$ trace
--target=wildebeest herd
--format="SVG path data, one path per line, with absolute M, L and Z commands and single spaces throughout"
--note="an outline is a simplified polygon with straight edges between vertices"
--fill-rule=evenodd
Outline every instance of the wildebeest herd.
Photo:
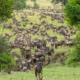
M 14 13 L 15 13 L 11 23 L 5 23 L 3 24 L 4 28 L 8 28 L 12 30 L 15 33 L 12 35 L 8 33 L 5 33 L 5 38 L 8 39 L 16 35 L 16 37 L 14 41 L 10 41 L 8 44 L 9 48 L 10 46 L 9 52 L 13 54 L 14 55 L 14 59 L 17 63 L 18 64 L 19 64 L 18 68 L 15 70 L 20 71 L 26 71 L 30 69 L 32 70 L 35 66 L 35 74 L 37 77 L 37 72 L 41 73 L 39 71 L 40 67 L 42 71 L 42 66 L 38 67 L 39 69 L 37 71 L 37 66 L 39 66 L 41 63 L 44 67 L 45 66 L 49 64 L 51 63 L 49 62 L 53 62 L 55 63 L 57 58 L 61 55 L 60 54 L 56 54 L 54 58 L 51 57 L 54 52 L 55 52 L 54 49 L 55 47 L 57 50 L 58 46 L 68 46 L 72 47 L 73 45 L 72 40 L 75 40 L 75 38 L 70 38 L 70 36 L 76 34 L 76 31 L 72 28 L 74 27 L 69 27 L 69 28 L 68 30 L 67 26 L 61 25 L 57 27 L 58 26 L 51 24 L 47 24 L 49 23 L 45 21 L 47 20 L 43 20 L 44 18 L 46 19 L 48 15 L 50 18 L 51 16 L 51 21 L 58 20 L 58 23 L 64 23 L 65 14 L 63 12 L 62 14 L 62 9 L 34 9 L 35 10 L 25 11 L 22 10 L 18 11 L 14 11 Z M 51 36 L 45 31 L 50 30 L 51 30 L 57 34 L 63 35 L 65 37 L 64 40 L 58 41 L 58 40 L 57 36 L 53 35 L 54 36 Z M 39 16 L 40 23 L 36 23 L 29 21 L 27 17 L 30 16 L 35 16 L 36 12 L 38 12 L 37 16 Z M 22 57 L 20 57 L 20 56 L 15 53 L 17 52 L 12 52 L 12 49 L 16 49 L 14 48 L 19 48 L 21 51 Z M 48 38 L 39 39 L 39 37 L 34 39 L 31 37 L 35 35 L 35 34 L 39 36 L 40 36 L 40 35 L 44 37 L 46 36 Z M 20 17 L 21 21 L 17 21 L 19 20 L 15 17 L 18 15 L 20 15 Z M 26 28 L 29 23 L 32 27 L 26 29 Z M 32 48 L 35 52 L 33 56 L 31 52 Z M 62 56 L 66 57 L 65 54 L 65 52 L 61 53 Z M 51 47 L 47 46 L 47 42 L 48 43 L 50 42 Z M 45 57 L 48 56 L 47 60 L 47 64 L 45 61 Z M 64 64 L 64 60 L 61 60 L 62 64 Z M 45 27 L 41 28 L 42 24 Z M 32 35 L 32 36 L 30 35 L 31 33 Z

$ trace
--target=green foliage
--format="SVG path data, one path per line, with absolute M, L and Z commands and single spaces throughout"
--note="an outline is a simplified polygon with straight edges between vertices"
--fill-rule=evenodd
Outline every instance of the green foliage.
M 16 10 L 20 10 L 26 8 L 26 0 L 14 0 L 14 9 Z
M 14 4 L 13 1 L 14 0 L 0 0 L 0 21 L 4 21 L 8 19 L 6 18 L 12 18 L 12 14 L 13 10 L 12 7 L 13 9 L 12 5 Z
M 26 0 L 23 0 L 22 4 L 23 2 L 23 8 L 26 8 Z
M 61 2 L 64 6 L 66 4 L 68 0 L 52 0 L 51 3 L 54 3 L 57 4 Z
M 13 58 L 12 54 L 8 53 L 7 54 L 5 53 L 1 53 L 0 56 L 0 66 L 1 64 L 3 69 L 4 66 L 10 66 L 13 65 Z M 11 67 L 9 67 L 9 68 L 10 68 Z
M 67 18 L 64 19 L 68 21 L 67 22 L 71 25 L 78 26 L 76 25 L 80 24 L 80 0 L 69 0 L 69 2 L 65 5 L 64 12 Z
M 2 70 L 4 68 L 8 68 L 8 69 L 12 68 L 11 65 L 14 65 L 14 62 L 12 54 L 8 53 L 8 51 L 6 51 L 10 48 L 7 46 L 8 41 L 7 40 L 6 41 L 4 37 L 0 35 L 0 71 L 2 67 Z
M 80 31 L 76 36 L 76 40 L 74 41 L 73 42 L 75 48 L 76 56 L 76 61 L 80 61 Z
M 39 9 L 41 7 L 36 3 L 34 3 L 33 9 Z
M 20 1 L 18 2 L 17 0 L 14 6 L 14 9 L 18 10 L 23 9 L 23 5 Z
M 64 11 L 66 18 L 65 19 L 70 25 L 75 26 L 78 30 L 80 27 L 80 0 L 68 0 L 68 2 L 65 6 Z M 80 60 L 80 30 L 76 36 L 76 40 L 74 42 L 73 40 L 74 47 L 74 51 L 73 49 L 72 55 L 71 53 L 66 62 L 66 63 L 71 66 L 75 66 L 79 64 Z
M 7 40 L 6 41 L 4 37 L 0 35 L 0 54 L 3 53 L 8 53 L 7 49 L 9 49 L 9 47 L 7 45 L 8 41 Z
M 78 64 L 80 61 L 80 31 L 76 36 L 76 37 L 75 41 L 72 41 L 74 45 L 74 48 L 72 54 L 70 54 L 66 62 L 66 64 L 71 65 L 69 66 L 74 66 L 78 65 Z
M 36 0 L 32 0 L 30 1 L 36 2 Z

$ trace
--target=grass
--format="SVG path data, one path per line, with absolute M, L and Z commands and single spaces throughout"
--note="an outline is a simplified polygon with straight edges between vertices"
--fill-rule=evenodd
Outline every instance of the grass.
M 39 7 L 43 7 L 47 8 L 47 6 L 53 7 L 53 6 L 50 1 L 52 0 L 38 0 L 35 2 L 41 6 Z M 33 6 L 35 4 L 30 0 L 26 1 L 27 4 Z M 46 3 L 45 4 L 45 2 L 46 2 Z
M 66 66 L 55 67 L 54 64 L 52 64 L 48 66 L 43 69 L 43 80 L 80 80 L 80 69 L 79 67 L 75 68 L 71 67 L 73 68 L 70 68 Z M 34 74 L 34 71 L 30 71 L 28 72 L 16 72 L 10 75 L 6 74 L 7 75 L 3 75 L 1 72 L 0 75 L 0 80 L 36 80 L 36 78 Z M 26 23 L 28 23 L 24 28 L 27 29 L 33 26 L 29 24 L 31 22 L 33 22 L 33 24 L 38 23 L 39 23 L 44 20 L 45 21 L 49 23 L 47 24 L 52 24 L 57 26 L 57 27 L 61 25 L 68 26 L 66 21 L 63 22 L 65 23 L 58 23 L 58 22 L 57 20 L 51 21 L 51 17 L 50 16 L 46 16 L 48 17 L 41 20 L 41 21 L 39 20 L 40 16 L 36 16 L 40 14 L 40 12 L 33 12 L 36 14 L 33 16 L 29 16 L 28 14 L 27 19 L 30 21 Z M 60 52 L 66 52 L 66 55 L 71 53 L 73 49 L 73 47 L 63 46 L 62 47 L 58 47 L 56 50 L 54 47 L 54 51 L 55 51 L 53 55 L 51 56 L 54 57 L 54 55 Z M 53 6 L 50 1 L 52 0 L 37 0 L 37 2 L 40 6 L 40 8 L 42 7 L 47 8 L 49 6 L 52 8 L 54 8 L 54 4 Z M 56 33 L 57 32 L 54 32 L 50 29 L 45 31 L 50 35 L 48 36 L 57 36 L 59 42 L 60 41 L 64 39 L 64 36 Z M 34 34 L 36 35 L 34 35 L 30 33 L 31 34 L 27 34 L 32 36 L 31 37 L 34 39 L 37 38 L 41 39 L 44 37 L 39 34 L 39 35 Z M 9 33 L 13 35 L 15 33 L 13 32 L 12 31 L 12 30 L 5 28 L 4 29 L 3 35 L 5 35 L 5 33 Z M 18 53 L 17 54 L 21 56 L 22 56 L 19 48 L 16 48 L 11 51 Z M 16 15 L 17 20 L 20 21 L 21 21 L 21 17 L 20 19 L 22 13 L 18 13 L 18 15 Z M 26 3 L 32 6 L 33 6 L 34 3 L 32 1 L 28 0 L 27 2 L 26 0 Z M 11 41 L 14 41 L 17 35 L 15 35 L 9 39 L 9 43 Z M 9 24 L 10 23 L 12 23 L 12 19 L 9 19 L 8 22 L 5 22 Z M 35 53 L 34 49 L 31 49 L 31 53 L 33 54 Z M 47 46 L 51 47 L 50 42 L 47 42 Z M 2 33 L 2 29 L 3 29 L 1 25 L 0 30 L 0 34 Z M 26 9 L 23 11 L 30 12 L 32 11 L 30 10 L 26 10 Z M 44 27 L 43 24 L 40 28 L 41 29 L 45 28 Z M 70 37 L 73 38 L 71 37 L 75 37 L 75 35 L 71 35 Z M 48 57 L 49 56 L 46 56 L 46 61 Z M 47 37 L 45 36 L 44 38 L 46 39 Z M 22 24 L 25 22 L 21 22 Z M 14 23 L 13 26 L 15 26 Z M 53 12 L 48 12 L 51 13 Z M 23 33 L 25 32 L 24 30 Z M 22 25 L 21 27 L 23 27 Z M 69 28 L 68 29 L 69 31 Z
M 51 3 L 52 0 L 36 0 L 36 3 L 39 4 L 40 8 L 45 7 L 43 8 L 48 8 L 48 6 L 52 8 L 54 8 L 54 4 Z M 35 5 L 33 4 L 35 3 L 30 0 L 26 1 L 26 4 L 31 6 Z M 55 8 L 59 8 L 57 9 L 61 8 L 61 3 L 60 3 L 56 5 L 55 4 Z M 56 7 L 57 6 L 59 7 Z
M 55 67 L 55 66 L 51 64 L 51 65 L 43 69 L 43 80 L 80 80 L 80 68 L 79 67 L 75 68 L 65 67 L 67 66 Z M 34 71 L 29 71 L 31 72 L 16 72 L 10 75 L 6 74 L 7 75 L 2 75 L 0 72 L 0 80 L 37 80 L 35 76 Z

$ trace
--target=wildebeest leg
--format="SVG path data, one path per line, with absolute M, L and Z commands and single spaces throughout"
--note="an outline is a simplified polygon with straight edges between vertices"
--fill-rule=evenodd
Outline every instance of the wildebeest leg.
M 41 80 L 42 80 L 43 76 L 43 72 L 41 72 Z
M 35 66 L 33 61 L 32 59 L 33 68 L 35 69 Z
M 37 71 L 35 69 L 35 75 L 37 78 Z
M 38 80 L 37 76 L 37 72 L 35 70 L 35 75 L 37 79 Z
M 55 48 L 57 48 L 57 45 L 55 45 Z
M 40 80 L 40 73 L 38 73 L 39 79 Z

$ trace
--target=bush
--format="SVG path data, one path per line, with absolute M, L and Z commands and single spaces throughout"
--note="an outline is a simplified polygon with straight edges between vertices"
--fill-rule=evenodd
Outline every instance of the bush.
M 0 56 L 0 65 L 1 69 L 8 69 L 9 70 L 13 68 L 12 65 L 16 64 L 14 62 L 13 55 L 9 53 L 5 54 L 7 53 L 1 53 Z
M 19 1 L 20 2 L 16 1 L 14 7 L 15 10 L 19 10 L 23 9 L 23 4 Z
M 80 62 L 80 0 L 68 0 L 68 2 L 65 6 L 64 11 L 66 17 L 65 20 L 71 25 L 77 28 L 78 32 L 79 32 L 76 36 L 76 40 L 74 42 L 73 40 L 74 47 L 74 51 L 73 49 L 72 55 L 71 53 L 66 62 L 66 64 L 67 64 L 71 66 L 75 66 L 79 65 Z
M 68 0 L 68 3 L 65 5 L 64 12 L 66 16 L 65 20 L 66 18 L 66 20 L 69 24 L 75 26 L 76 28 L 79 23 L 80 25 L 80 0 Z
M 14 0 L 14 5 L 13 6 L 15 10 L 20 10 L 26 8 L 26 0 Z
M 33 9 L 39 9 L 41 7 L 36 3 L 34 3 Z
M 21 3 L 23 4 L 23 8 L 26 8 L 26 0 L 22 0 Z
M 7 39 L 6 41 L 4 37 L 0 35 L 0 72 L 2 67 L 2 69 L 3 69 L 7 68 L 5 69 L 11 69 L 12 67 L 10 66 L 14 65 L 15 62 L 14 61 L 12 54 L 8 53 L 8 51 L 9 47 L 7 46 L 8 42 Z
M 4 37 L 0 35 L 0 54 L 3 53 L 8 53 L 7 49 L 9 49 L 9 47 L 7 45 L 8 41 L 7 40 L 6 41 Z
M 76 37 L 75 41 L 72 41 L 74 45 L 74 48 L 72 54 L 71 53 L 66 61 L 66 65 L 67 64 L 70 66 L 75 66 L 79 65 L 80 59 L 80 31 L 76 36 Z

